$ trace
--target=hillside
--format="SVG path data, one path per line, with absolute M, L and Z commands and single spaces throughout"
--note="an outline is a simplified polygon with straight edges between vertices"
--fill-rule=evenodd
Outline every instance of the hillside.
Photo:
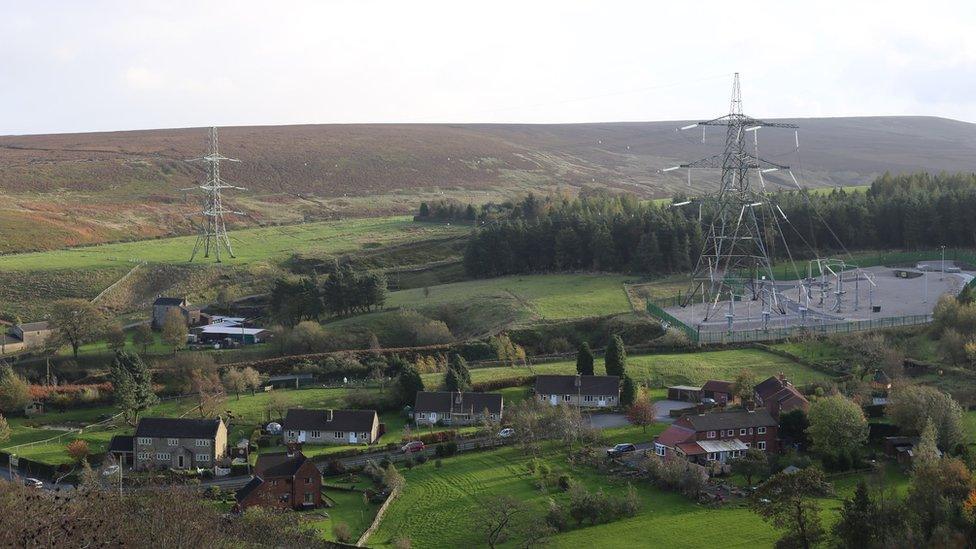
M 674 132 L 683 122 L 672 122 L 539 125 L 432 124 L 428 125 L 315 125 L 223 128 L 220 135 L 222 152 L 243 162 L 224 166 L 224 177 L 249 189 L 235 193 L 230 203 L 248 214 L 233 221 L 237 226 L 410 212 L 422 198 L 453 197 L 476 202 L 497 199 L 531 189 L 544 192 L 558 186 L 578 188 L 586 185 L 627 190 L 645 197 L 663 197 L 686 187 L 684 173 L 658 171 L 683 160 L 715 155 L 724 140 L 718 128 L 710 131 L 702 145 L 700 131 Z M 0 252 L 50 249 L 69 245 L 181 234 L 194 231 L 188 215 L 198 208 L 196 195 L 180 190 L 194 185 L 202 175 L 201 166 L 184 162 L 206 150 L 207 131 L 196 128 L 145 131 L 0 137 Z M 922 117 L 799 119 L 801 152 L 795 154 L 792 132 L 763 131 L 761 142 L 766 158 L 802 168 L 798 174 L 807 186 L 863 185 L 882 172 L 972 170 L 976 149 L 976 125 L 945 119 Z M 716 178 L 702 176 L 694 183 L 697 191 L 708 187 Z

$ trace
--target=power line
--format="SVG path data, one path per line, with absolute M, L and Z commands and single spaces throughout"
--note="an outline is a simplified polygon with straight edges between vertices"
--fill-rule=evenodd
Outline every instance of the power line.
M 224 214 L 232 214 L 243 215 L 243 212 L 228 210 L 223 207 L 222 193 L 224 189 L 246 190 L 244 188 L 228 184 L 222 180 L 220 172 L 220 161 L 239 162 L 239 160 L 222 156 L 219 151 L 218 133 L 216 127 L 211 127 L 209 149 L 207 155 L 189 161 L 202 161 L 207 163 L 207 178 L 205 183 L 197 187 L 205 193 L 204 207 L 201 213 L 204 221 L 190 257 L 191 263 L 199 251 L 203 250 L 204 258 L 209 258 L 212 250 L 217 263 L 221 262 L 220 254 L 222 246 L 231 258 L 235 257 L 227 232 Z

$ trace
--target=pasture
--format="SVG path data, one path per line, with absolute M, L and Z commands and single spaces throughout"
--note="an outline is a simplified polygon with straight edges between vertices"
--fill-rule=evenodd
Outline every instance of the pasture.
M 399 216 L 311 223 L 238 230 L 228 233 L 237 258 L 221 257 L 227 264 L 238 265 L 281 258 L 295 252 L 336 254 L 354 251 L 367 247 L 400 243 L 439 236 L 466 234 L 470 228 L 446 225 L 413 223 L 410 217 Z M 61 250 L 0 256 L 0 271 L 45 271 L 61 269 L 90 269 L 123 265 L 132 266 L 140 262 L 159 263 L 187 263 L 197 236 L 176 237 L 71 248 Z M 198 261 L 208 263 L 214 260 L 200 257 Z
M 631 311 L 623 285 L 628 278 L 620 275 L 600 274 L 554 274 L 550 275 L 527 275 L 468 281 L 429 287 L 392 292 L 387 301 L 387 306 L 419 309 L 475 300 L 488 301 L 492 300 L 515 301 L 523 306 L 534 319 L 553 320 L 600 316 Z

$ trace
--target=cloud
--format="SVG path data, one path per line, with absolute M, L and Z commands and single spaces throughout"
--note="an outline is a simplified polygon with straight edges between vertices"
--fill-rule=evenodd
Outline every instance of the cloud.
M 144 67 L 129 67 L 124 74 L 124 80 L 128 87 L 140 91 L 161 89 L 165 82 L 165 77 L 158 71 Z

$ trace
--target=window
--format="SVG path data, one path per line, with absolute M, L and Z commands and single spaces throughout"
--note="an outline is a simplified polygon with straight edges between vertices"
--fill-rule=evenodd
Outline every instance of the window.
M 152 438 L 150 437 L 139 437 L 138 440 L 138 444 L 141 445 L 151 445 L 152 443 Z
M 427 413 L 425 412 L 421 412 L 420 411 L 419 416 L 422 419 L 426 419 L 427 415 Z
M 745 435 L 746 435 L 747 430 L 744 428 L 740 428 L 739 432 L 740 436 Z
M 177 446 L 179 443 L 179 439 L 173 438 L 168 438 L 167 441 L 168 446 Z
M 160 452 L 156 454 L 156 459 L 160 461 L 169 461 L 170 459 L 170 455 L 171 454 L 167 453 Z
M 280 501 L 284 502 L 288 502 L 290 498 L 290 494 L 285 493 L 280 497 Z
M 203 447 L 210 446 L 210 440 L 208 439 L 196 439 L 195 444 L 195 446 L 199 447 Z
M 197 454 L 195 459 L 199 462 L 209 462 L 210 460 L 210 455 L 208 454 Z
M 149 460 L 151 456 L 151 453 L 147 452 L 142 452 L 138 454 L 138 459 L 141 460 Z
M 296 432 L 292 430 L 288 431 L 288 437 L 291 438 L 295 438 L 296 436 Z
M 665 448 L 663 445 L 659 444 L 655 444 L 655 452 L 657 455 L 662 457 L 665 456 Z
M 369 437 L 369 433 L 365 432 L 363 433 L 361 433 L 361 438 L 366 439 L 370 438 Z
M 753 434 L 753 428 L 750 427 L 748 430 L 748 434 L 751 435 Z
M 334 438 L 343 438 L 343 434 L 344 433 L 336 431 L 338 432 L 334 432 Z
M 745 446 L 748 448 L 751 448 L 751 443 L 747 442 L 746 444 L 745 442 Z
M 766 434 L 766 427 L 758 427 L 757 429 L 757 433 L 761 435 L 764 434 Z
M 594 399 L 595 398 L 591 395 L 588 395 L 584 396 L 584 401 L 587 402 L 592 402 Z
M 708 431 L 707 436 L 707 438 L 715 438 L 716 434 L 716 432 L 714 431 Z
M 758 449 L 761 450 L 765 450 L 766 448 L 766 442 L 764 441 L 759 441 L 757 444 Z
M 320 438 L 321 436 L 321 432 L 317 430 L 313 430 L 312 432 L 311 430 L 311 438 Z
M 304 503 L 309 504 L 313 503 L 314 502 L 313 497 L 314 497 L 313 493 L 307 491 L 304 495 Z
M 563 395 L 563 400 L 566 401 L 570 401 L 571 399 L 571 395 L 567 394 L 565 395 Z
M 716 458 L 716 454 L 714 453 L 708 453 L 707 458 L 710 461 L 714 461 Z
M 309 485 L 307 484 L 311 484 L 311 477 L 306 477 L 304 480 L 304 484 Z
M 277 486 L 278 484 L 278 480 L 272 480 L 271 482 L 272 486 Z

